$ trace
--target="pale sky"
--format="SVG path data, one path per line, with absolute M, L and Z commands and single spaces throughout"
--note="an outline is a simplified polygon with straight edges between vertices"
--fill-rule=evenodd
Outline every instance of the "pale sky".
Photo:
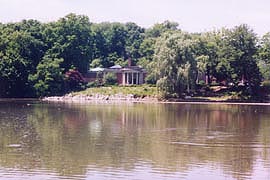
M 262 35 L 270 31 L 270 0 L 0 0 L 0 22 L 4 23 L 21 21 L 23 19 L 35 19 L 43 22 L 54 21 L 70 13 L 74 13 L 88 16 L 91 22 L 101 22 L 105 21 L 110 22 L 134 22 L 143 27 L 150 27 L 156 23 L 160 23 L 166 20 L 174 21 L 179 23 L 181 29 L 190 32 L 200 32 L 217 29 L 224 27 L 230 28 L 243 23 L 248 24 L 257 34 Z

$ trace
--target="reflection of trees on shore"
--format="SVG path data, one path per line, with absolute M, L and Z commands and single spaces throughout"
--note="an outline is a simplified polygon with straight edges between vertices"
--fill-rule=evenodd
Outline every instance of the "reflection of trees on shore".
M 270 171 L 270 113 L 268 110 L 268 114 L 266 114 L 262 117 L 261 118 L 261 123 L 262 121 L 260 128 L 260 134 L 259 139 L 262 144 L 262 146 L 269 147 L 267 148 L 263 148 L 261 155 L 261 157 L 264 161 L 264 166 L 268 167 L 269 171 Z M 270 173 L 269 174 L 269 179 L 270 177 Z
M 226 174 L 231 174 L 239 180 L 243 174 L 247 175 L 252 173 L 258 153 L 252 146 L 262 143 L 262 159 L 269 160 L 269 148 L 270 143 L 268 138 L 270 125 L 266 113 L 267 107 L 227 105 L 153 104 L 129 104 L 119 105 L 101 104 L 77 105 L 67 104 L 63 105 L 55 104 L 39 104 L 21 111 L 25 119 L 22 125 L 12 117 L 8 124 L 6 128 L 1 128 L 0 147 L 0 160 L 1 166 L 9 167 L 34 168 L 44 168 L 55 171 L 63 175 L 85 174 L 89 165 L 99 169 L 116 168 L 131 170 L 141 161 L 149 162 L 153 168 L 159 168 L 169 172 L 186 171 L 192 169 L 194 164 L 202 164 L 216 166 L 223 169 Z M 20 144 L 24 143 L 15 158 L 13 150 L 7 148 L 7 144 L 14 143 Z M 8 123 L 0 118 L 2 126 Z M 14 128 L 16 122 L 19 127 Z M 25 137 L 26 131 L 29 135 Z

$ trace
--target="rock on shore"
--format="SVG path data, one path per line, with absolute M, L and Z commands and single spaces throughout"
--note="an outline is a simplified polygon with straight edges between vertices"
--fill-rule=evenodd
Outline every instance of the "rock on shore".
M 147 97 L 149 96 L 143 97 L 137 97 L 132 94 L 126 94 L 128 95 L 121 94 L 107 95 L 99 94 L 89 95 L 85 95 L 79 94 L 81 95 L 66 94 L 68 95 L 62 96 L 45 97 L 41 100 L 45 101 L 62 102 L 77 102 L 104 101 L 120 101 L 139 102 L 157 102 L 158 100 L 157 98 L 153 97 Z

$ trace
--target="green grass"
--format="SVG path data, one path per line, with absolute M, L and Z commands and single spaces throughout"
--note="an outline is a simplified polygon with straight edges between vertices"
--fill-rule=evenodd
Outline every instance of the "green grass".
M 107 95 L 133 95 L 133 97 L 138 98 L 150 97 L 151 98 L 156 98 L 162 101 L 162 100 L 166 100 L 158 93 L 157 87 L 152 86 L 148 85 L 140 85 L 136 86 L 110 86 L 92 87 L 82 91 L 76 92 L 72 92 L 71 95 L 74 96 L 81 95 L 86 96 Z M 187 101 L 214 101 L 212 102 L 219 101 L 240 101 L 245 100 L 240 98 L 238 93 L 228 93 L 218 94 L 219 93 L 208 96 L 194 96 L 190 98 L 186 99 Z M 174 99 L 177 100 L 185 100 L 185 99 Z
M 156 97 L 158 94 L 157 89 L 158 88 L 147 85 L 143 85 L 139 86 L 118 86 L 100 87 L 95 87 L 89 88 L 83 91 L 77 92 L 73 92 L 72 95 L 81 95 L 92 96 L 96 94 L 106 95 L 110 95 L 121 94 L 126 95 L 131 94 L 135 96 L 136 97 L 147 97 L 145 96 L 152 97 Z
M 222 95 L 224 96 L 220 96 L 206 97 L 202 96 L 192 97 L 198 100 L 200 100 L 200 98 L 203 102 L 204 100 L 209 101 L 227 101 L 232 100 L 232 96 L 226 95 Z

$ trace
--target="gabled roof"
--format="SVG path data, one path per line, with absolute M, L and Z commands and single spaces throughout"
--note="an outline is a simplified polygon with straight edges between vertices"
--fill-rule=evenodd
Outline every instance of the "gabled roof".
M 99 67 L 90 69 L 89 72 L 116 72 L 114 73 L 123 72 L 139 72 L 146 73 L 146 70 L 144 69 L 140 66 L 130 66 L 122 67 L 119 65 L 115 65 L 109 68 L 101 68 Z
M 97 72 L 104 71 L 104 68 L 96 67 L 98 68 L 94 68 L 90 69 L 90 72 Z
M 122 67 L 122 71 L 131 71 L 144 72 L 145 74 L 146 70 L 140 66 L 128 66 L 123 68 Z
M 119 65 L 113 65 L 115 66 L 111 66 L 110 69 L 119 69 L 123 68 Z

